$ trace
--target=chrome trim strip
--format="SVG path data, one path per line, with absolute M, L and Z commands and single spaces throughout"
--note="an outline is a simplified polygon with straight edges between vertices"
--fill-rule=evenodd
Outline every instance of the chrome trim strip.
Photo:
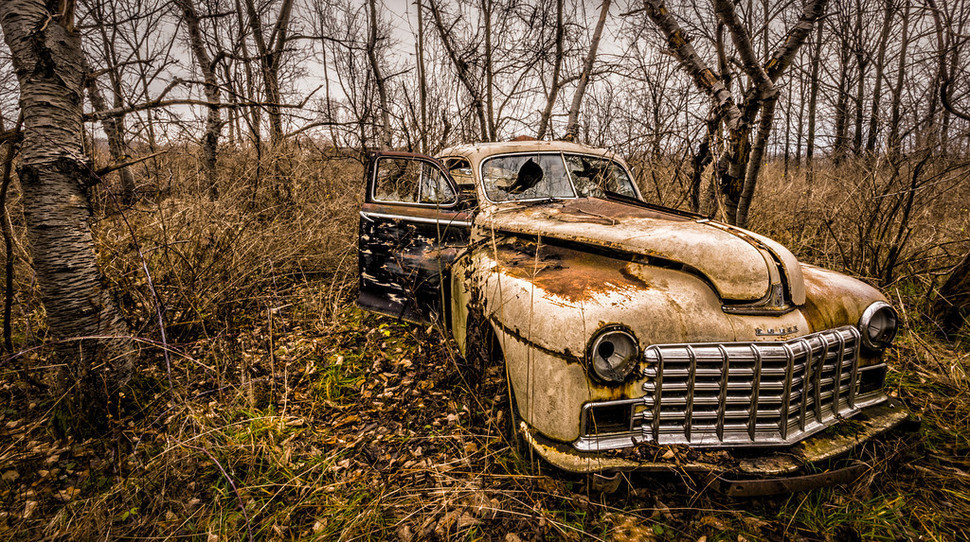
M 845 339 L 840 335 L 838 335 L 839 344 L 838 349 L 838 356 L 836 366 L 835 384 L 833 388 L 833 394 L 834 396 L 832 404 L 833 415 L 837 415 L 842 382 L 845 349 Z
M 799 430 L 805 432 L 807 409 L 807 383 L 812 377 L 812 371 L 813 353 L 809 344 L 804 338 L 799 338 L 798 342 L 805 350 L 807 356 L 802 375 L 799 387 L 800 400 L 799 415 Z
M 661 416 L 662 394 L 662 390 L 664 367 L 664 361 L 662 352 L 658 351 L 658 358 L 656 383 L 654 387 L 655 393 L 653 408 L 652 427 L 652 435 L 655 442 L 659 439 L 659 425 Z
M 693 348 L 688 344 L 687 349 L 690 360 L 690 372 L 688 378 L 687 403 L 686 407 L 688 412 L 694 412 L 695 387 L 695 383 L 697 371 L 697 358 Z M 693 416 L 687 416 L 685 423 L 685 428 L 687 441 L 691 443 L 691 436 Z
M 790 414 L 790 407 L 791 389 L 793 377 L 794 365 L 794 352 L 789 343 L 785 343 L 784 346 L 787 361 L 786 370 L 786 376 L 784 384 L 782 417 L 779 422 L 782 439 L 787 439 Z
M 383 213 L 359 211 L 361 217 L 369 221 L 373 222 L 373 218 L 396 219 L 420 223 L 432 224 L 448 226 L 465 227 L 472 227 L 472 221 L 453 220 L 449 220 L 401 215 Z
M 723 440 L 724 423 L 727 406 L 727 394 L 728 380 L 730 375 L 729 370 L 729 355 L 723 344 L 718 344 L 717 347 L 722 360 L 722 369 L 720 377 L 720 390 L 719 394 L 717 418 L 716 428 L 716 432 L 718 439 Z M 687 414 L 693 417 L 693 411 Z
M 755 357 L 755 372 L 751 394 L 751 402 L 749 408 L 748 434 L 753 442 L 755 439 L 755 431 L 757 420 L 760 394 L 760 390 L 762 371 L 762 359 L 761 352 L 753 345 L 751 345 L 752 352 Z

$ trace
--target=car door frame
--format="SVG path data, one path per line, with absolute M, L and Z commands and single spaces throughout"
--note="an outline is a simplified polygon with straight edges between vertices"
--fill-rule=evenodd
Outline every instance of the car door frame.
M 461 196 L 458 186 L 440 161 L 425 154 L 393 151 L 379 151 L 370 155 L 365 174 L 366 192 L 360 212 L 358 251 L 359 292 L 357 305 L 363 309 L 418 323 L 450 322 L 450 269 L 453 262 L 468 245 L 474 211 Z M 374 197 L 380 160 L 389 158 L 421 161 L 436 168 L 453 191 L 454 200 L 448 204 L 386 201 Z

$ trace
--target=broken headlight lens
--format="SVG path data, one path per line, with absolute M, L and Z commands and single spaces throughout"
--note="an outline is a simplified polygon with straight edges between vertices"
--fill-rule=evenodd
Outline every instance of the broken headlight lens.
M 880 350 L 888 347 L 896 336 L 898 325 L 898 320 L 896 312 L 888 303 L 878 301 L 869 305 L 861 317 L 858 325 L 862 338 L 863 344 L 867 347 L 874 350 Z
M 591 343 L 588 354 L 589 360 L 595 374 L 601 379 L 608 382 L 620 382 L 626 379 L 636 365 L 639 353 L 639 348 L 636 340 L 632 333 L 623 329 L 612 328 L 600 332 Z

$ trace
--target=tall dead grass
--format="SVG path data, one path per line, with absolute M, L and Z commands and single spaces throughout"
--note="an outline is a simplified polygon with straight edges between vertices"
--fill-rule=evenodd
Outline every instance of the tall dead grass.
M 497 429 L 507 412 L 502 391 L 490 389 L 477 401 L 465 401 L 446 342 L 434 330 L 367 315 L 351 308 L 356 280 L 357 213 L 363 189 L 361 163 L 356 157 L 304 141 L 273 157 L 242 149 L 222 151 L 218 200 L 211 202 L 194 149 L 180 146 L 136 169 L 144 198 L 131 208 L 119 208 L 102 189 L 96 201 L 96 236 L 106 277 L 139 336 L 159 340 L 153 297 L 128 227 L 133 229 L 162 304 L 173 357 L 174 390 L 168 390 L 158 367 L 146 366 L 140 388 L 131 390 L 129 413 L 106 438 L 83 443 L 55 441 L 44 429 L 49 400 L 3 381 L 0 397 L 29 414 L 30 424 L 8 427 L 10 445 L 0 455 L 0 470 L 16 469 L 22 477 L 2 486 L 0 534 L 22 539 L 69 539 L 189 537 L 225 540 L 264 540 L 661 539 L 716 537 L 826 539 L 817 531 L 836 529 L 868 539 L 892 539 L 899 531 L 941 541 L 969 534 L 970 484 L 966 482 L 970 405 L 967 389 L 968 353 L 932 340 L 924 309 L 939 275 L 967 245 L 969 188 L 964 170 L 947 170 L 919 188 L 891 280 L 876 273 L 888 249 L 862 237 L 869 222 L 899 232 L 900 218 L 887 211 L 906 191 L 906 169 L 861 163 L 821 167 L 810 186 L 804 173 L 768 164 L 752 210 L 751 228 L 787 244 L 800 258 L 880 282 L 901 307 L 905 328 L 890 376 L 890 389 L 926 418 L 920 440 L 897 445 L 857 488 L 735 503 L 704 491 L 686 492 L 676 478 L 642 481 L 616 498 L 591 495 L 582 480 L 544 476 L 515 454 Z M 685 208 L 683 168 L 667 162 L 642 179 L 644 194 Z M 36 324 L 21 337 L 22 345 L 42 339 Z M 30 292 L 29 274 L 24 274 L 20 292 Z M 146 360 L 158 358 L 159 349 L 148 348 Z
M 210 202 L 199 162 L 190 155 L 174 152 L 167 154 L 163 168 L 179 179 L 166 186 L 147 187 L 158 196 L 126 209 L 117 209 L 107 197 L 100 200 L 104 216 L 96 231 L 105 274 L 126 297 L 123 304 L 140 329 L 148 331 L 155 323 L 146 309 L 154 303 L 144 286 L 147 279 L 133 247 L 127 223 L 133 228 L 166 311 L 166 321 L 174 340 L 186 340 L 198 337 L 212 337 L 235 329 L 269 306 L 279 305 L 287 292 L 313 278 L 325 277 L 339 279 L 322 306 L 336 307 L 350 280 L 356 259 L 356 216 L 362 191 L 362 167 L 356 157 L 312 150 L 292 149 L 279 156 L 262 157 L 261 163 L 250 150 L 224 151 L 220 163 L 225 173 L 219 188 L 220 198 Z

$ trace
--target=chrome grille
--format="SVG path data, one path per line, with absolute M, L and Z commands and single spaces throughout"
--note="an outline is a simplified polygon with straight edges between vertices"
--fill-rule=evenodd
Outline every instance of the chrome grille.
M 884 398 L 881 392 L 858 397 L 859 372 L 877 367 L 859 368 L 860 333 L 854 326 L 845 326 L 781 342 L 719 343 L 653 345 L 645 349 L 642 389 L 644 397 L 587 404 L 584 408 L 580 439 L 573 444 L 579 449 L 591 451 L 629 446 L 637 442 L 651 442 L 663 445 L 682 444 L 697 446 L 783 445 L 795 442 Z M 629 409 L 624 419 L 625 431 L 612 428 L 607 432 L 596 430 L 595 408 Z

